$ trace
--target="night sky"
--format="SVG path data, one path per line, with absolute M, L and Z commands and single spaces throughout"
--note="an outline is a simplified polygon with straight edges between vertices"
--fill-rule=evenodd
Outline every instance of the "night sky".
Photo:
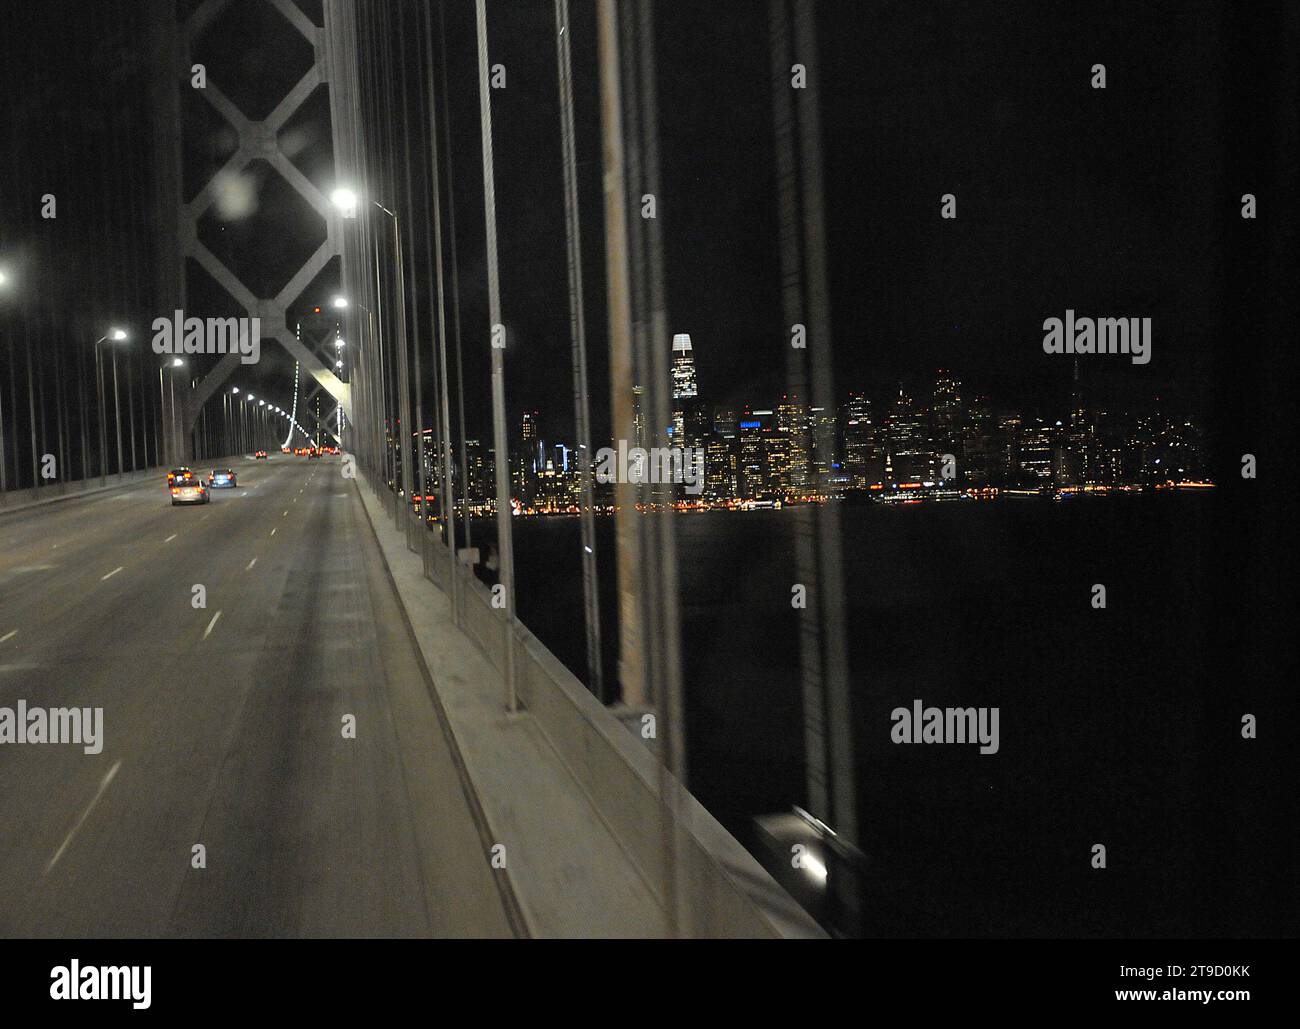
M 1154 359 L 1140 368 L 1121 356 L 1083 359 L 1084 394 L 1100 404 L 1146 404 L 1154 393 L 1223 419 L 1236 410 L 1215 392 L 1226 371 L 1261 389 L 1280 366 L 1259 348 L 1285 324 L 1278 252 L 1294 248 L 1295 109 L 1281 101 L 1294 81 L 1294 57 L 1285 42 L 1295 14 L 1252 5 L 1250 17 L 1230 16 L 1227 5 L 1096 3 L 931 4 L 857 0 L 817 5 L 830 286 L 837 400 L 853 389 L 886 398 L 901 383 L 924 400 L 936 367 L 948 367 L 998 405 L 1058 415 L 1070 392 L 1070 359 L 1042 354 L 1042 321 L 1073 308 L 1079 315 L 1152 318 Z M 783 393 L 788 328 L 781 310 L 767 4 L 667 2 L 656 5 L 662 224 L 671 330 L 693 335 L 702 396 L 715 404 L 772 403 Z M 35 46 L 11 48 L 7 95 L 18 96 L 3 195 L 5 253 L 48 248 L 47 316 L 53 326 L 70 297 L 100 288 L 99 259 L 120 279 L 124 261 L 148 275 L 148 136 L 140 105 L 150 60 L 141 20 L 78 21 L 72 4 L 25 6 L 16 27 Z M 535 2 L 489 3 L 490 62 L 507 66 L 508 88 L 492 92 L 503 313 L 509 330 L 507 400 L 511 413 L 540 408 L 545 437 L 571 439 L 571 369 L 552 4 Z M 469 431 L 487 433 L 489 351 L 473 3 L 440 4 L 446 21 Z M 588 336 L 596 434 L 606 433 L 608 393 L 599 120 L 594 2 L 574 0 L 572 33 Z M 235 0 L 221 39 L 202 48 L 212 78 L 251 103 L 287 57 L 245 30 L 264 5 Z M 316 229 L 293 230 L 298 213 L 270 183 L 259 199 L 280 221 L 264 245 L 310 251 Z M 186 105 L 190 127 L 211 123 L 186 167 L 214 167 L 228 151 L 229 136 L 197 100 Z M 307 125 L 295 130 L 301 168 L 329 192 L 328 137 Z M 248 383 L 287 402 L 292 364 L 276 347 Z M 60 243 L 35 218 L 34 192 L 60 191 Z M 143 321 L 150 306 L 128 282 L 108 306 Z M 1239 196 L 1257 194 L 1261 219 L 1242 222 Z M 53 282 L 75 251 L 91 266 Z M 940 218 L 940 197 L 956 194 L 958 219 Z M 69 34 L 100 37 L 95 46 L 54 45 Z M 1089 86 L 1094 63 L 1106 65 L 1107 89 Z M 302 302 L 322 302 L 333 288 L 322 280 Z M 212 239 L 239 226 L 205 225 Z M 94 310 L 84 322 L 121 316 Z
M 1084 392 L 1099 404 L 1146 404 L 1157 394 L 1203 412 L 1224 348 L 1241 347 L 1229 292 L 1228 235 L 1240 226 L 1240 194 L 1255 191 L 1276 217 L 1293 198 L 1272 193 L 1276 111 L 1249 78 L 1273 73 L 1281 60 L 1266 17 L 1242 29 L 1219 5 L 1204 5 L 1194 19 L 1179 4 L 924 4 L 847 2 L 818 4 L 830 284 L 838 394 L 859 388 L 881 398 L 902 383 L 922 397 L 936 367 L 947 367 L 1002 405 L 1059 414 L 1070 388 L 1070 359 L 1042 354 L 1042 321 L 1072 308 L 1080 315 L 1152 317 L 1154 359 L 1140 368 L 1121 356 L 1083 358 Z M 663 227 L 671 326 L 693 335 L 702 394 L 716 403 L 770 403 L 783 392 L 786 333 L 781 310 L 767 5 L 665 3 L 657 7 Z M 509 67 L 509 87 L 493 94 L 504 307 L 516 344 L 509 353 L 512 408 L 539 407 L 567 432 L 568 334 L 550 5 L 495 6 L 492 59 Z M 580 4 L 574 43 L 593 381 L 604 385 L 599 130 L 591 6 Z M 481 187 L 471 49 L 472 5 L 449 5 L 449 30 L 465 44 L 453 66 L 456 137 L 476 140 L 457 153 L 467 325 L 487 323 L 481 280 Z M 958 219 L 940 219 L 940 196 L 957 195 Z M 1090 88 L 1094 63 L 1106 65 L 1107 89 Z M 1241 64 L 1230 72 L 1223 55 L 1244 47 Z M 1252 144 L 1226 157 L 1226 142 L 1235 136 Z

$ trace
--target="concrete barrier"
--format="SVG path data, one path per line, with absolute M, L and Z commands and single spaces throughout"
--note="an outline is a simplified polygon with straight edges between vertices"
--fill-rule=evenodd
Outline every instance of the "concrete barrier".
M 88 479 L 51 483 L 47 485 L 0 492 L 0 515 L 21 511 L 57 502 L 87 497 L 124 488 L 154 479 L 160 481 L 165 477 L 168 466 L 157 466 L 139 470 Z M 227 461 L 248 455 L 229 455 L 221 457 L 203 458 L 203 465 L 217 466 Z
M 166 474 L 163 468 L 149 468 L 130 472 L 89 479 L 55 483 L 0 493 L 0 514 L 10 513 L 61 501 L 85 497 L 130 486 Z
M 665 770 L 648 746 L 607 708 L 525 627 L 516 621 L 515 648 L 516 682 L 519 700 L 658 901 L 666 909 L 675 894 L 681 935 L 708 937 L 818 938 L 827 935 L 717 820 Z M 502 611 L 491 606 L 491 590 L 464 565 L 455 565 L 462 629 L 498 673 L 505 669 L 506 624 Z M 422 530 L 417 515 L 410 515 L 427 579 L 447 595 L 452 568 L 438 534 Z

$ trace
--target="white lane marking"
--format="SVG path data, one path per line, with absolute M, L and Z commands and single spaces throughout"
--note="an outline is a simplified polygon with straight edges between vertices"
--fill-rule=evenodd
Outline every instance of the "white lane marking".
M 45 867 L 44 874 L 48 874 L 58 861 L 97 803 L 115 776 L 122 762 L 120 758 L 110 769 L 101 782 L 95 796 L 74 825 L 61 845 Z
M 274 536 L 277 530 L 273 528 L 271 532 L 271 535 Z
M 205 520 L 211 515 L 209 514 L 205 514 L 200 520 L 200 521 Z
M 104 581 L 123 570 L 123 566 L 119 566 L 112 571 L 101 577 L 101 581 Z
M 208 637 L 222 613 L 222 611 L 218 610 L 209 623 L 205 630 L 202 638 L 205 639 Z
M 283 517 L 287 516 L 288 512 L 287 508 L 282 514 L 282 518 Z
M 245 490 L 242 494 L 241 492 L 241 496 L 246 497 L 248 494 L 247 490 L 246 492 Z
M 251 570 L 255 564 L 257 559 L 255 556 L 249 563 L 246 567 L 246 570 Z
M 8 633 L 2 637 L 0 637 L 0 643 L 3 643 L 14 637 L 17 634 L 18 630 L 13 630 Z
M 165 543 L 169 542 L 177 537 L 177 534 L 173 534 L 164 540 Z
M 295 503 L 297 498 L 296 497 L 292 499 L 292 502 Z

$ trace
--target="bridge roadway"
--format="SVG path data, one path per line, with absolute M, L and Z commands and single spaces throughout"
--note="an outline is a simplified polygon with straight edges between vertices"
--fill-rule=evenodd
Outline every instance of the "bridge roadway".
M 428 678 L 352 482 L 342 477 L 338 458 L 313 461 L 274 454 L 270 461 L 234 460 L 239 488 L 215 492 L 209 506 L 171 507 L 163 481 L 0 516 L 0 708 L 103 708 L 102 752 L 91 755 L 75 744 L 0 743 L 0 936 L 509 936 L 512 922 L 484 840 L 429 693 Z M 356 718 L 356 739 L 343 738 L 346 715 Z M 206 608 L 192 606 L 195 585 L 206 589 Z M 206 868 L 194 868 L 194 846 L 205 848 Z

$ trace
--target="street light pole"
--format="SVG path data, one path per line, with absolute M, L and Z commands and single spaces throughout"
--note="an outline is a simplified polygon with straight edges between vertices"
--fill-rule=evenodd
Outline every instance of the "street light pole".
M 396 523 L 409 540 L 409 519 L 405 514 L 405 505 L 411 503 L 412 489 L 412 464 L 408 450 L 407 438 L 411 432 L 407 335 L 406 326 L 405 282 L 399 215 L 373 199 L 372 204 L 392 219 L 394 228 L 394 257 L 396 270 L 399 332 L 397 339 L 400 355 L 399 373 L 395 384 L 401 392 L 396 415 L 401 425 L 399 433 L 395 434 L 401 460 L 401 486 L 403 501 L 395 507 L 400 519 Z
M 372 205 L 393 219 L 394 231 L 393 251 L 397 284 L 398 322 L 397 351 L 392 357 L 392 361 L 398 364 L 397 375 L 392 385 L 396 391 L 394 419 L 400 427 L 394 431 L 393 465 L 401 455 L 401 483 L 395 483 L 403 496 L 395 508 L 395 525 L 403 531 L 409 543 L 410 535 L 410 518 L 403 519 L 403 505 L 409 503 L 412 495 L 412 464 L 406 437 L 411 431 L 410 408 L 410 387 L 407 368 L 408 350 L 406 323 L 405 280 L 399 214 L 371 198 Z M 330 198 L 346 218 L 356 217 L 358 197 L 352 190 L 336 189 Z M 379 246 L 375 246 L 375 277 L 377 282 L 380 276 Z M 381 382 L 383 371 L 383 356 L 381 343 L 380 362 Z M 382 321 L 382 293 L 379 302 L 381 325 Z
M 94 346 L 96 374 L 96 385 L 98 401 L 97 405 L 99 426 L 100 474 L 102 484 L 106 484 L 107 451 L 106 446 L 106 431 L 104 413 L 104 388 L 101 357 L 98 345 L 104 341 L 102 337 Z
M 120 408 L 119 385 L 116 361 L 116 350 L 111 351 L 112 357 L 113 385 L 115 412 L 115 434 L 117 454 L 117 471 L 120 478 L 124 470 L 124 461 L 120 417 Z
M 127 333 L 121 329 L 111 329 L 96 341 L 94 347 L 99 398 L 100 443 L 101 459 L 101 484 L 106 482 L 107 455 L 104 410 L 105 405 L 102 361 L 99 348 L 105 341 L 120 342 L 127 339 Z M 113 357 L 113 375 L 115 410 L 116 445 L 118 462 L 117 469 L 119 477 L 123 470 L 123 458 L 120 419 L 120 406 L 115 351 Z

